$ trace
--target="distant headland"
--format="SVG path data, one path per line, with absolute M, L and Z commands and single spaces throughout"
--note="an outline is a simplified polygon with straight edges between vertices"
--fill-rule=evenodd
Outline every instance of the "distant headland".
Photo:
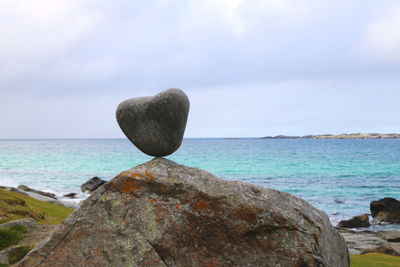
M 330 134 L 318 135 L 293 136 L 279 135 L 275 136 L 271 136 L 261 137 L 263 139 L 391 139 L 400 138 L 400 134 L 392 133 L 385 134 L 375 133 L 352 133 L 350 134 L 342 134 L 334 135 Z

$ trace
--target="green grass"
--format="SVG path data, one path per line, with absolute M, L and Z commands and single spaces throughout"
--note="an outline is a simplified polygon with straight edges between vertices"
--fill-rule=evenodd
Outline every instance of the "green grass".
M 400 257 L 393 256 L 385 254 L 379 253 L 366 253 L 368 254 L 358 255 L 351 255 L 350 258 L 350 266 L 353 267 L 399 267 L 400 265 Z
M 0 189 L 0 223 L 2 223 L 18 219 L 30 217 L 35 219 L 38 223 L 43 224 L 58 224 L 62 222 L 73 210 L 73 209 L 53 204 L 35 199 L 23 194 L 2 189 Z
M 0 250 L 6 248 L 11 245 L 18 243 L 18 241 L 22 239 L 23 235 L 23 234 L 27 232 L 27 228 L 24 226 L 20 225 L 16 225 L 9 228 L 6 228 L 0 229 Z
M 19 249 L 12 255 L 8 257 L 9 264 L 12 264 L 17 262 L 21 260 L 32 248 L 31 246 L 22 246 L 17 248 Z

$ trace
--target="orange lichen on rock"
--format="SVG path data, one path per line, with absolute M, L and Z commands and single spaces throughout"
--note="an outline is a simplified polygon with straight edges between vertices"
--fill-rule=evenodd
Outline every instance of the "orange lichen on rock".
M 155 198 L 151 198 L 153 199 L 150 199 L 151 204 L 153 204 L 158 200 Z
M 142 186 L 136 185 L 136 181 L 135 180 L 131 180 L 129 181 L 125 181 L 120 189 L 121 193 L 125 194 L 134 193 L 134 192 L 139 190 L 143 187 Z
M 194 203 L 194 205 L 197 210 L 201 210 L 205 209 L 205 203 L 204 201 L 200 201 L 196 203 Z
M 150 174 L 149 170 L 146 170 L 145 175 L 145 177 L 151 179 L 151 180 L 155 180 L 155 177 L 151 174 Z

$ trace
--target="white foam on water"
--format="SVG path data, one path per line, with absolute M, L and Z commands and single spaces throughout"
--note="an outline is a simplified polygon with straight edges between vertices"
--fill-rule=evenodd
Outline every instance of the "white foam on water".
M 18 183 L 10 179 L 6 178 L 0 178 L 0 186 L 9 187 L 17 187 L 18 185 Z

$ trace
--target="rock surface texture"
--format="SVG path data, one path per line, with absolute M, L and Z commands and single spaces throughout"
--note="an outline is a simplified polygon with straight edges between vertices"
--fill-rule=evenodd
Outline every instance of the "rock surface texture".
M 152 97 L 139 97 L 126 100 L 119 104 L 116 113 L 116 117 L 119 125 L 124 133 L 133 144 L 141 151 L 151 156 L 161 157 L 171 154 L 177 150 L 182 142 L 187 120 L 190 105 L 189 100 L 185 93 L 179 89 L 173 88 L 164 91 Z
M 336 230 L 332 227 L 326 214 L 314 208 L 305 201 L 286 193 L 240 182 L 222 180 L 207 172 L 194 168 L 182 166 L 163 158 L 157 158 L 122 173 L 98 189 L 73 213 L 60 226 L 55 232 L 28 254 L 18 266 L 194 266 L 345 266 L 349 266 L 348 250 L 344 240 Z
M 400 201 L 397 200 L 393 198 L 384 198 L 376 201 L 372 201 L 370 204 L 370 208 L 371 214 L 374 219 L 375 220 L 383 222 L 398 223 L 400 223 Z

